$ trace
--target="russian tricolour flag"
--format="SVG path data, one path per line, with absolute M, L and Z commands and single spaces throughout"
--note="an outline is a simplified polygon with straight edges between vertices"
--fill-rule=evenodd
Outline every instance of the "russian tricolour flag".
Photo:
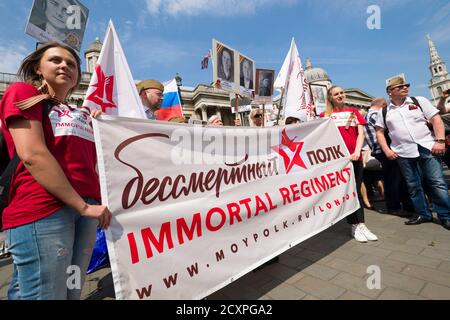
M 178 90 L 178 87 L 175 79 L 174 79 L 164 83 L 164 96 L 162 104 L 160 109 L 156 113 L 157 120 L 165 120 L 167 121 L 175 117 L 183 117 L 183 113 L 182 108 L 181 101 Z

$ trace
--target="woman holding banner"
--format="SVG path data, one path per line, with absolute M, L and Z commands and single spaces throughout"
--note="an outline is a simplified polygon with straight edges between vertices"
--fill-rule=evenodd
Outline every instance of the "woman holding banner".
M 1 122 L 10 157 L 16 153 L 20 160 L 12 180 L 8 205 L 3 212 L 3 225 L 14 265 L 14 274 L 8 293 L 8 299 L 79 299 L 87 268 L 96 236 L 96 227 L 108 228 L 111 220 L 111 214 L 107 207 L 98 204 L 100 197 L 99 181 L 96 171 L 96 153 L 92 129 L 90 125 L 90 113 L 86 108 L 73 108 L 65 103 L 65 99 L 78 85 L 81 77 L 80 60 L 75 51 L 66 45 L 54 42 L 45 44 L 23 60 L 18 73 L 24 82 L 13 83 L 6 91 L 0 105 Z M 98 116 L 101 112 L 95 111 L 91 115 Z M 77 280 L 72 284 L 69 277 Z
M 327 102 L 326 111 L 319 116 L 324 117 L 329 117 L 333 119 L 350 153 L 350 158 L 353 164 L 354 171 L 356 182 L 356 188 L 360 204 L 363 204 L 363 201 L 360 190 L 363 177 L 363 168 L 361 150 L 365 138 L 363 128 L 366 122 L 357 109 L 346 106 L 345 101 L 346 96 L 344 90 L 338 86 L 333 86 L 327 90 Z M 378 240 L 377 236 L 370 231 L 364 223 L 364 210 L 361 205 L 358 210 L 347 217 L 347 222 L 352 225 L 352 236 L 359 242 L 375 241 Z

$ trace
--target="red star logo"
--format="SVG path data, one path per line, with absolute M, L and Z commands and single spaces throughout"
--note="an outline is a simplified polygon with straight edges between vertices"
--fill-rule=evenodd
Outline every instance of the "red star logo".
M 300 156 L 300 152 L 303 146 L 304 142 L 294 142 L 295 138 L 291 140 L 288 136 L 285 128 L 282 132 L 282 140 L 280 145 L 272 147 L 273 150 L 278 153 L 283 157 L 286 173 L 289 173 L 292 169 L 295 164 L 305 169 L 307 169 L 305 164 Z M 287 150 L 291 155 L 290 157 L 287 152 Z
M 117 108 L 117 107 L 113 100 L 114 76 L 106 76 L 102 70 L 100 65 L 97 65 L 95 70 L 97 79 L 97 84 L 91 86 L 97 88 L 85 99 L 93 102 L 98 105 L 102 107 L 102 112 L 106 112 L 106 108 Z

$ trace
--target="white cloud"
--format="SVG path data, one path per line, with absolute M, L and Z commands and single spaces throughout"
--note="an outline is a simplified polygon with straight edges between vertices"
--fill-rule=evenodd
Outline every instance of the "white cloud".
M 450 41 L 450 3 L 448 3 L 430 19 L 435 27 L 431 30 L 430 34 L 433 40 L 434 41 L 440 43 L 446 43 Z
M 0 68 L 1 72 L 16 74 L 20 65 L 20 64 L 25 57 L 30 53 L 29 49 L 22 44 L 12 43 L 6 46 L 0 46 Z
M 327 17 L 339 15 L 350 16 L 354 17 L 356 15 L 367 15 L 367 8 L 372 5 L 380 6 L 382 16 L 384 11 L 388 11 L 395 8 L 401 7 L 418 0 L 301 0 L 310 7 L 319 9 L 322 15 Z
M 159 14 L 161 5 L 162 4 L 162 0 L 147 0 L 147 8 L 149 12 L 152 16 L 155 16 Z
M 299 2 L 297 0 L 279 0 L 275 2 L 272 0 L 188 0 L 190 1 L 182 0 L 146 0 L 148 12 L 153 16 L 163 15 L 164 16 L 195 16 L 203 14 L 210 14 L 216 16 L 230 16 L 250 14 L 254 14 L 258 8 L 275 5 L 291 4 Z

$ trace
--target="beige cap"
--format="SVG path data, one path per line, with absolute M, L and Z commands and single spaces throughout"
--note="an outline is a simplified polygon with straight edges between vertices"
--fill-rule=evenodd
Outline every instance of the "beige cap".
M 386 81 L 386 90 L 401 85 L 408 85 L 409 87 L 409 83 L 407 83 L 404 75 L 402 73 L 401 75 L 395 76 L 391 78 Z
M 163 92 L 164 90 L 164 85 L 160 82 L 157 80 L 143 80 L 137 84 L 137 88 L 139 93 L 140 94 L 142 90 L 151 89 L 155 89 L 159 90 Z

